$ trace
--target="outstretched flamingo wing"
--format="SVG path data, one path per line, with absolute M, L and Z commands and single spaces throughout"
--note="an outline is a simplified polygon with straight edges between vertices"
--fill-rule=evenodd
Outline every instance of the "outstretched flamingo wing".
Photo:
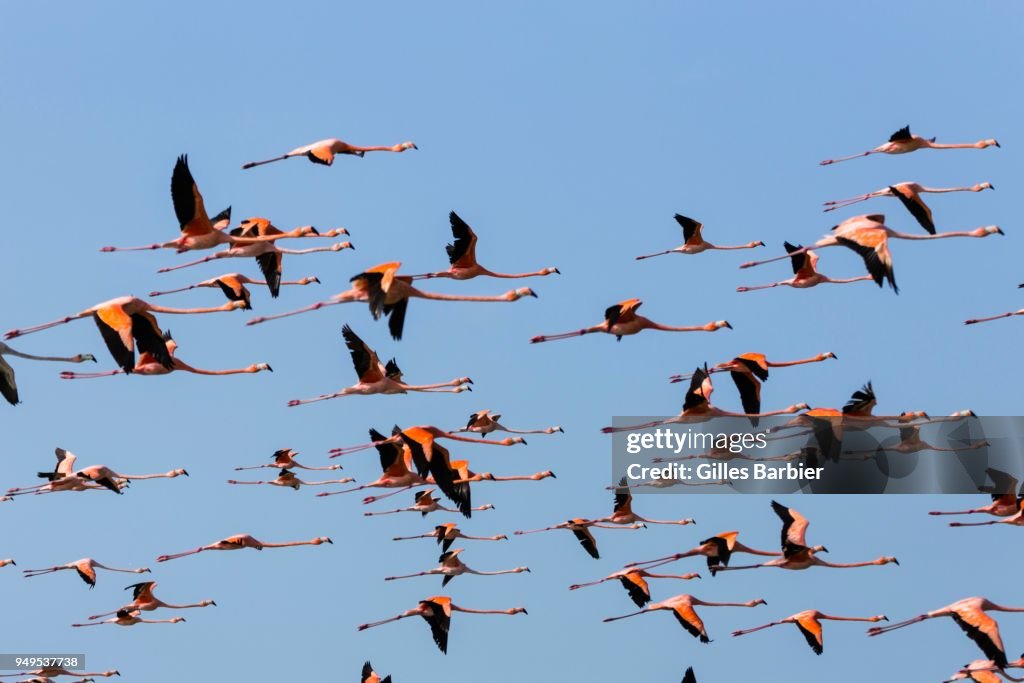
M 795 622 L 800 631 L 815 654 L 820 655 L 823 653 L 823 632 L 822 625 L 818 620 L 811 617 L 803 617 Z
M 372 384 L 382 381 L 384 377 L 379 359 L 375 351 L 370 348 L 347 324 L 342 327 L 342 334 L 351 356 L 359 381 L 363 383 Z
M 449 598 L 438 596 L 420 602 L 420 606 L 429 610 L 421 616 L 429 623 L 434 642 L 442 653 L 447 654 L 448 639 L 451 617 L 451 602 Z
M 898 130 L 891 135 L 889 139 L 889 142 L 907 141 L 913 138 L 908 125 Z
M 693 410 L 699 407 L 709 405 L 709 399 L 711 391 L 711 386 L 710 377 L 706 369 L 698 367 L 693 374 L 691 380 L 689 388 L 685 396 L 683 408 L 684 412 Z
M 572 532 L 586 552 L 595 559 L 601 559 L 598 550 L 596 540 L 588 528 L 584 526 L 577 525 L 571 528 Z M 576 522 L 583 522 L 583 520 L 573 520 Z
M 453 211 L 449 215 L 451 230 L 455 241 L 445 246 L 451 265 L 457 268 L 470 268 L 476 265 L 475 252 L 477 237 L 468 224 Z
M 997 622 L 981 610 L 969 610 L 971 611 L 954 612 L 950 615 L 957 624 L 983 652 L 987 658 L 993 660 L 999 667 L 1005 667 L 1008 663 Z
M 752 374 L 748 373 L 733 371 L 730 375 L 740 395 L 743 408 L 745 413 L 750 414 L 756 414 L 760 412 L 761 402 L 760 394 L 761 384 Z M 755 426 L 757 418 L 751 418 Z
M 688 667 L 681 682 L 682 683 L 697 683 L 696 677 L 692 667 Z
M 176 162 L 172 175 L 171 188 L 172 200 L 181 231 L 186 234 L 193 237 L 209 234 L 215 231 L 206 212 L 202 196 L 189 169 L 187 155 L 181 155 Z
M 156 581 L 148 581 L 134 584 L 127 586 L 124 590 L 133 590 L 133 600 L 139 601 L 146 602 L 152 601 L 153 597 L 152 589 L 156 586 Z
M 936 227 L 933 220 L 931 211 L 918 193 L 912 191 L 904 185 L 899 185 L 895 186 L 888 186 L 890 191 L 904 206 L 924 229 L 930 234 L 934 235 L 936 232 Z
M 251 296 L 249 291 L 237 277 L 229 275 L 218 278 L 215 282 L 229 301 L 243 301 L 245 310 L 251 310 Z
M 282 253 L 276 250 L 272 250 L 259 255 L 255 257 L 258 266 L 265 279 L 272 298 L 277 298 L 279 294 L 283 268 L 283 257 Z
M 333 164 L 334 158 L 334 153 L 329 146 L 325 145 L 311 148 L 306 153 L 306 157 L 312 162 L 318 164 L 330 166 Z
M 649 586 L 639 572 L 629 572 L 618 577 L 622 585 L 628 593 L 632 601 L 639 607 L 644 607 L 651 599 Z
M 872 383 L 870 380 L 858 390 L 853 393 L 848 401 L 843 408 L 843 414 L 868 414 L 874 408 L 877 403 L 877 399 L 873 389 Z
M 0 354 L 0 394 L 12 405 L 19 403 L 19 397 L 13 369 Z
M 710 639 L 707 635 L 703 622 L 690 605 L 682 604 L 674 607 L 672 611 L 677 620 L 684 629 L 703 643 L 709 643 Z
M 756 377 L 762 381 L 766 381 L 769 377 L 769 371 L 766 358 L 764 354 L 756 353 L 745 353 L 733 359 L 734 361 L 740 363 L 748 368 Z
M 796 254 L 792 253 L 804 248 L 800 245 L 795 245 L 786 241 L 783 246 L 787 252 L 791 254 L 790 258 L 793 272 L 798 279 L 805 279 L 815 274 L 815 265 L 814 261 L 811 257 L 814 252 L 802 252 Z
M 609 307 L 605 311 L 605 319 L 609 328 L 619 322 L 623 323 L 632 321 L 635 317 L 635 311 L 642 305 L 642 301 L 638 299 L 629 299 Z
M 852 250 L 863 258 L 866 268 L 880 288 L 884 281 L 888 280 L 890 286 L 897 295 L 899 290 L 895 280 L 892 260 L 888 245 L 886 233 L 882 230 L 869 229 L 856 234 L 855 238 L 841 236 L 836 238 L 838 243 Z
M 806 540 L 805 535 L 809 524 L 808 520 L 798 512 L 779 503 L 773 500 L 771 503 L 772 508 L 783 523 L 781 535 L 781 543 L 783 547 L 791 545 L 806 547 Z
M 613 505 L 613 509 L 614 513 L 621 513 L 625 515 L 631 514 L 631 503 L 632 497 L 625 477 L 621 477 L 619 483 L 619 488 L 616 487 Z
M 685 244 L 700 244 L 702 240 L 701 232 L 703 224 L 693 219 L 677 213 L 674 218 L 683 230 L 684 240 Z

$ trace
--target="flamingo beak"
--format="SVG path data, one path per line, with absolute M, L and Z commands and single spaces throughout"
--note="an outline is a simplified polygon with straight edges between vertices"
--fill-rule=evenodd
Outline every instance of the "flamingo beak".
M 216 602 L 211 600 L 210 603 L 213 606 L 217 606 L 217 604 Z
M 725 327 L 729 329 L 734 329 L 731 324 L 726 321 L 725 320 L 724 327 Z
M 273 372 L 273 368 L 268 364 L 266 364 L 266 370 L 272 372 Z
M 183 475 L 186 476 L 190 476 L 188 472 L 188 471 L 183 469 L 182 472 Z
M 314 227 L 311 226 L 310 229 L 311 233 L 315 235 L 320 235 L 319 231 Z

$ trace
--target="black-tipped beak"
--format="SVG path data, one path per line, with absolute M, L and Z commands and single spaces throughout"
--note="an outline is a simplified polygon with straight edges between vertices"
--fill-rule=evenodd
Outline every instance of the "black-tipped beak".
M 522 439 L 521 443 L 524 445 L 528 445 L 527 441 L 524 439 Z
M 526 609 L 523 609 L 522 612 L 523 614 L 527 614 L 528 616 L 528 613 Z
M 315 235 L 320 235 L 319 231 L 314 227 L 311 226 L 311 233 Z
M 182 470 L 182 474 L 185 476 L 190 476 L 187 470 Z
M 332 540 L 329 538 L 327 538 L 326 541 L 327 543 L 332 544 L 333 544 L 333 540 Z
M 312 282 L 316 282 L 318 284 L 322 283 L 321 282 L 318 277 L 312 277 L 311 280 Z
M 1000 228 L 999 229 L 998 227 L 996 232 L 1001 235 L 1005 235 L 1004 231 Z
M 472 387 L 468 386 L 465 387 L 466 391 L 472 392 L 473 391 Z
M 729 329 L 733 329 L 732 325 L 726 321 L 724 326 Z
M 999 142 L 998 141 L 994 141 L 994 143 L 997 148 L 1001 148 L 1001 146 Z
M 554 472 L 550 472 L 550 477 L 553 478 L 557 478 L 557 477 Z
M 473 380 L 471 378 L 467 378 L 465 383 L 470 384 L 474 384 Z
M 268 364 L 266 366 L 267 371 L 274 372 L 273 368 Z
M 822 547 L 820 551 L 821 552 L 829 553 L 827 552 L 829 552 L 827 548 L 823 547 Z
M 216 602 L 211 600 L 210 602 L 212 606 L 217 606 L 217 604 Z
M 556 274 L 561 274 L 560 270 L 558 268 L 554 268 L 553 271 Z
M 996 189 L 994 185 L 990 183 L 989 185 L 989 189 L 991 190 L 995 190 Z
M 893 563 L 897 565 L 898 566 L 900 566 L 898 559 L 894 558 L 893 559 Z

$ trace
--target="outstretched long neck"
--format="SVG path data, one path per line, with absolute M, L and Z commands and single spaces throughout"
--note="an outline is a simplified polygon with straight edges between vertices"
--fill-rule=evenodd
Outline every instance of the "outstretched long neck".
M 430 292 L 429 293 L 409 286 L 409 296 L 431 300 L 444 301 L 488 302 L 506 302 L 511 300 L 508 295 L 485 296 L 479 295 L 475 296 L 467 295 L 448 295 Z
M 9 355 L 25 359 L 39 361 L 70 362 L 77 362 L 78 359 L 74 357 L 64 357 L 38 356 L 20 352 L 10 348 L 11 347 L 0 348 L 0 355 Z
M 452 604 L 452 610 L 463 612 L 477 614 L 488 614 L 511 615 L 515 614 L 517 612 L 513 609 L 499 610 L 482 610 L 458 607 Z
M 769 362 L 766 364 L 770 367 L 787 367 L 818 362 L 821 362 L 828 359 L 829 356 L 818 355 L 814 357 L 797 360 L 781 362 Z M 871 276 L 865 276 L 869 278 Z
M 314 540 L 308 541 L 299 541 L 275 543 L 269 543 L 265 542 L 261 543 L 262 546 L 271 548 L 278 547 L 288 547 L 306 545 L 319 545 L 319 541 Z
M 193 308 L 185 309 L 164 307 L 153 304 L 148 304 L 148 310 L 155 313 L 174 314 L 199 314 L 223 312 L 231 311 L 236 308 L 233 302 L 219 307 Z
M 684 332 L 707 331 L 714 331 L 704 326 L 671 326 L 658 323 L 651 321 L 647 326 L 648 329 L 672 332 Z

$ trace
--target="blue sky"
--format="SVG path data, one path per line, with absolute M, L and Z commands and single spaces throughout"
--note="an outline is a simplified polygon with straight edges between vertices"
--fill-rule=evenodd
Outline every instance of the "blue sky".
M 448 210 L 456 210 L 479 234 L 478 259 L 496 271 L 557 266 L 563 274 L 531 281 L 541 298 L 505 305 L 412 303 L 400 344 L 358 304 L 246 329 L 247 313 L 161 318 L 191 364 L 215 369 L 269 361 L 276 373 L 218 379 L 184 376 L 61 382 L 56 365 L 15 362 L 25 404 L 0 411 L 7 456 L 0 464 L 4 487 L 32 483 L 35 471 L 50 468 L 55 445 L 126 472 L 188 467 L 192 478 L 138 483 L 124 497 L 90 494 L 23 499 L 0 506 L 0 554 L 29 569 L 91 556 L 109 565 L 152 566 L 162 599 L 183 602 L 213 597 L 220 607 L 192 611 L 183 625 L 75 630 L 66 625 L 122 604 L 130 577 L 104 573 L 93 592 L 69 574 L 22 580 L 15 566 L 0 570 L 6 618 L 3 650 L 86 652 L 90 668 L 117 667 L 129 680 L 172 681 L 199 669 L 208 677 L 275 681 L 307 670 L 353 681 L 365 658 L 401 681 L 562 679 L 675 681 L 692 664 L 702 682 L 898 679 L 939 680 L 980 654 L 951 622 L 939 622 L 869 640 L 860 625 L 827 624 L 825 656 L 815 658 L 793 628 L 730 639 L 728 633 L 810 608 L 845 615 L 907 617 L 973 594 L 1020 605 L 1019 573 L 1004 549 L 1012 529 L 951 530 L 924 512 L 981 503 L 982 497 L 790 497 L 838 562 L 895 554 L 903 564 L 843 573 L 738 573 L 692 584 L 655 583 L 657 600 L 688 590 L 707 600 L 768 599 L 767 608 L 703 610 L 714 643 L 700 646 L 663 613 L 608 625 L 599 619 L 634 609 L 617 585 L 570 593 L 566 587 L 735 527 L 751 546 L 773 547 L 779 530 L 765 496 L 644 496 L 635 507 L 653 517 L 695 516 L 699 526 L 599 534 L 602 560 L 592 561 L 566 532 L 466 546 L 465 562 L 481 570 L 530 565 L 531 575 L 456 578 L 449 594 L 473 608 L 528 607 L 525 618 L 455 616 L 448 658 L 438 654 L 419 619 L 357 634 L 356 624 L 391 616 L 440 591 L 436 577 L 384 584 L 382 576 L 431 568 L 437 555 L 431 542 L 390 542 L 451 518 L 363 517 L 359 499 L 225 484 L 234 466 L 264 461 L 276 447 L 295 447 L 309 464 L 324 464 L 329 447 L 362 442 L 369 426 L 429 424 L 456 428 L 477 408 L 494 408 L 514 427 L 563 425 L 567 432 L 514 449 L 452 448 L 479 469 L 507 475 L 554 468 L 557 480 L 475 486 L 474 498 L 497 507 L 462 524 L 467 533 L 495 534 L 608 512 L 609 439 L 597 431 L 615 415 L 675 414 L 683 394 L 666 376 L 753 350 L 782 361 L 832 350 L 841 360 L 772 373 L 763 405 L 839 406 L 859 384 L 873 379 L 882 410 L 1019 415 L 1019 368 L 1002 360 L 1020 335 L 1016 319 L 965 329 L 962 319 L 1020 307 L 1019 228 L 1014 207 L 1023 101 L 1009 74 L 1020 72 L 1021 7 L 1013 3 L 862 3 L 847 8 L 803 3 L 509 3 L 248 4 L 246 8 L 185 1 L 167 9 L 150 6 L 8 3 L 0 11 L 0 124 L 7 132 L 0 168 L 8 266 L 0 271 L 3 329 L 44 322 L 119 295 L 180 286 L 234 270 L 257 274 L 251 259 L 157 276 L 155 269 L 185 259 L 171 253 L 99 254 L 99 246 L 170 240 L 177 232 L 167 186 L 174 158 L 185 152 L 210 208 L 269 217 L 278 225 L 348 226 L 358 250 L 286 259 L 286 276 L 319 275 L 322 286 L 284 289 L 278 302 L 254 289 L 255 314 L 281 312 L 343 290 L 350 276 L 373 264 L 400 259 L 407 273 L 444 268 Z M 940 230 L 1001 224 L 1005 238 L 893 246 L 900 296 L 868 285 L 737 294 L 734 287 L 788 278 L 787 263 L 740 272 L 749 254 L 712 253 L 635 262 L 633 256 L 679 245 L 675 211 L 703 220 L 709 241 L 766 241 L 762 255 L 781 253 L 782 240 L 812 242 L 847 213 L 821 214 L 821 203 L 907 180 L 940 186 L 993 182 L 997 192 L 930 199 Z M 474 394 L 352 398 L 287 410 L 286 400 L 334 390 L 354 381 L 339 329 L 347 322 L 386 358 L 396 354 L 410 382 L 472 376 Z M 644 299 L 643 314 L 672 325 L 730 319 L 735 331 L 613 339 L 601 336 L 531 347 L 529 337 L 597 323 L 606 305 L 634 296 Z M 339 160 L 330 170 L 297 160 L 242 173 L 239 164 L 332 135 L 363 145 L 416 140 L 420 152 Z M 918 153 L 819 168 L 818 160 L 871 148 L 905 125 L 946 142 L 998 137 L 1003 149 Z M 153 558 L 243 531 L 270 542 L 331 535 L 335 546 L 204 555 L 157 566 Z M 114 367 L 91 323 L 82 322 L 14 342 L 17 349 L 40 354 L 97 353 L 102 368 Z M 819 266 L 835 278 L 863 272 L 856 255 L 827 249 Z M 863 209 L 886 212 L 894 229 L 919 230 L 893 199 L 877 199 Z M 508 282 L 429 283 L 435 291 L 500 294 Z M 1024 647 L 1024 617 L 999 617 L 1010 655 Z M 364 483 L 378 474 L 370 453 L 344 459 L 345 473 Z M 219 292 L 204 290 L 162 299 L 165 305 L 219 305 Z M 720 382 L 717 403 L 739 410 L 732 388 Z

